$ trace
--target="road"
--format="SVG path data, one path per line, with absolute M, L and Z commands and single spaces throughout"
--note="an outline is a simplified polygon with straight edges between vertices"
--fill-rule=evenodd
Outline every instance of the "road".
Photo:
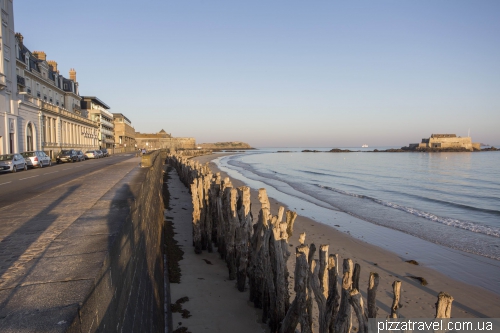
M 50 167 L 30 169 L 27 171 L 19 171 L 16 173 L 0 173 L 0 208 L 7 206 L 20 201 L 26 200 L 40 194 L 54 187 L 65 183 L 99 169 L 108 167 L 131 158 L 135 158 L 135 154 L 130 153 L 128 154 L 121 154 L 99 159 L 90 159 L 85 161 L 72 163 L 54 164 Z

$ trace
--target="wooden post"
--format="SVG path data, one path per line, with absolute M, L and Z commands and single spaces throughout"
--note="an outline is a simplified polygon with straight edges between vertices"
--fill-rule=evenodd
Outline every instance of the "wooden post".
M 283 321 L 280 329 L 280 333 L 295 333 L 297 325 L 300 323 L 302 328 L 301 332 L 310 332 L 310 326 L 308 322 L 309 318 L 306 314 L 306 294 L 307 290 L 309 270 L 308 257 L 309 248 L 306 245 L 302 244 L 296 247 L 296 256 L 295 277 L 294 290 L 296 294 L 295 298 L 290 307 Z
M 319 258 L 319 281 L 322 292 L 326 300 L 326 297 L 327 299 L 329 293 L 328 272 L 328 251 L 329 245 L 320 245 Z
M 371 272 L 370 275 L 367 296 L 368 318 L 377 318 L 377 317 L 376 294 L 379 283 L 379 274 L 377 273 Z
M 237 266 L 237 284 L 238 290 L 242 292 L 244 291 L 247 274 L 247 270 L 249 258 L 249 244 L 252 233 L 252 222 L 253 218 L 251 212 L 250 189 L 249 187 L 245 186 L 238 188 L 239 198 L 239 208 L 238 215 L 240 224 L 237 233 L 237 239 L 236 248 L 237 256 L 236 260 Z
M 360 277 L 361 269 L 360 265 L 357 262 L 354 267 L 353 275 L 352 280 L 352 289 L 355 289 L 359 291 L 359 281 Z
M 226 248 L 226 261 L 229 273 L 229 280 L 235 280 L 237 272 L 236 267 L 235 239 L 236 235 L 236 231 L 239 227 L 239 220 L 237 212 L 238 191 L 234 188 L 227 188 L 228 194 L 226 197 L 227 211 L 226 234 L 225 242 Z
M 306 304 L 307 314 L 309 318 L 309 323 L 312 325 L 313 322 L 313 300 L 312 296 L 313 294 L 312 286 L 308 283 L 307 290 L 307 297 Z M 314 243 L 312 243 L 309 247 L 308 261 L 309 267 L 311 267 L 315 253 L 316 253 L 316 247 Z M 312 326 L 311 325 L 310 329 L 312 330 Z
M 287 231 L 289 239 L 293 234 L 293 229 L 294 225 L 297 215 L 297 213 L 292 211 L 287 211 L 286 214 Z
M 436 304 L 436 318 L 451 318 L 451 313 L 452 303 L 454 299 L 452 296 L 447 293 L 441 291 L 438 295 L 438 300 Z
M 328 305 L 328 309 L 330 309 L 330 314 L 329 333 L 334 333 L 335 325 L 335 320 L 337 316 L 339 308 L 340 303 L 340 299 L 338 287 L 338 254 L 330 254 L 328 262 L 329 290 L 328 300 L 327 301 Z
M 193 206 L 192 221 L 193 231 L 192 236 L 193 234 L 193 244 L 195 248 L 195 253 L 200 255 L 201 251 L 201 243 L 200 220 L 200 204 L 198 196 L 198 181 L 196 178 L 191 185 L 192 200 Z
M 353 263 L 351 259 L 344 259 L 343 264 L 343 273 L 341 298 L 339 311 L 335 323 L 335 333 L 349 333 L 352 325 L 352 308 L 349 301 L 352 284 L 353 268 Z
M 350 293 L 350 296 L 349 301 L 353 308 L 357 318 L 359 327 L 358 332 L 359 333 L 367 333 L 368 331 L 368 319 L 366 314 L 364 310 L 364 306 L 363 301 L 361 294 L 358 289 L 352 289 Z
M 393 301 L 391 309 L 391 313 L 390 318 L 398 318 L 398 311 L 399 307 L 400 295 L 401 281 L 394 281 L 392 285 L 393 289 Z

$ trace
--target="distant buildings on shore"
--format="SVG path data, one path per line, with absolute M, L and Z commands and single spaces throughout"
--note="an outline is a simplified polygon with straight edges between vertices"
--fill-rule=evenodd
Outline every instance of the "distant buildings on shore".
M 455 134 L 432 134 L 430 138 L 423 138 L 421 143 L 417 143 L 409 144 L 409 149 L 415 150 L 416 149 L 427 149 L 431 148 L 440 149 L 463 149 L 472 151 L 473 150 L 480 150 L 482 144 L 478 143 L 472 143 L 471 137 L 459 137 Z
M 139 148 L 144 148 L 149 150 L 154 149 L 196 149 L 196 143 L 195 138 L 189 137 L 173 137 L 163 129 L 156 133 L 145 133 L 135 132 L 135 139 Z

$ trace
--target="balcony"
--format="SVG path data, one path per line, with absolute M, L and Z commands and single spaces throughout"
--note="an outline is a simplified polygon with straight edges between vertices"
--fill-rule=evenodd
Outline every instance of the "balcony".
M 6 88 L 7 86 L 6 80 L 6 76 L 2 73 L 0 73 L 0 90 L 2 90 Z
M 100 123 L 104 126 L 111 128 L 114 128 L 114 124 L 112 122 L 108 121 L 102 117 L 100 119 Z
M 19 75 L 17 75 L 17 84 L 23 87 L 27 86 L 26 85 L 25 80 L 25 78 Z
M 108 130 L 103 128 L 101 128 L 101 133 L 105 135 L 112 136 L 113 138 L 114 134 L 113 131 Z

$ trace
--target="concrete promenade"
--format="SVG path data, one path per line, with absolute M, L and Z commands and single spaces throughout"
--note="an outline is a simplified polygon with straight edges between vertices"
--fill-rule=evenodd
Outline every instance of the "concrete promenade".
M 78 315 L 79 308 L 95 283 L 94 279 L 103 266 L 108 250 L 122 223 L 130 212 L 130 203 L 141 184 L 140 158 L 131 158 L 117 164 L 99 169 L 88 174 L 46 191 L 37 196 L 0 209 L 0 332 L 30 332 L 34 331 L 57 332 L 64 332 Z

